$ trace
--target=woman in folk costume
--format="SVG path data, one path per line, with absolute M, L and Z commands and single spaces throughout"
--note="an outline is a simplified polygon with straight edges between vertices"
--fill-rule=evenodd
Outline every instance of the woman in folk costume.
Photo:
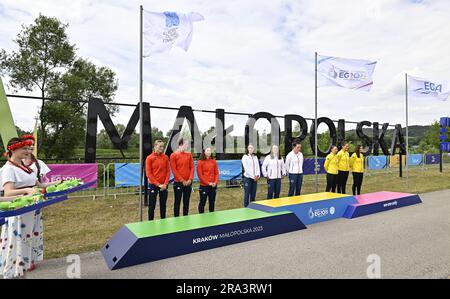
M 43 183 L 43 177 L 51 171 L 51 169 L 41 160 L 37 159 L 33 153 L 30 153 L 23 161 L 24 165 L 30 167 L 36 175 L 40 183 Z M 34 147 L 38 145 L 35 144 L 35 137 L 32 135 L 24 135 L 20 138 L 25 141 L 31 141 L 32 143 L 32 148 L 34 151 Z
M 13 278 L 23 276 L 25 271 L 29 271 L 35 269 L 33 257 L 37 255 L 31 253 L 34 251 L 39 251 L 39 248 L 33 248 L 33 244 L 34 236 L 42 233 L 35 228 L 35 211 L 16 216 L 5 218 L 5 223 L 2 227 L 0 239 L 0 276 L 7 278 Z M 35 173 L 29 167 L 24 165 L 22 160 L 28 158 L 33 148 L 33 143 L 28 140 L 24 140 L 20 138 L 13 138 L 8 143 L 6 156 L 8 160 L 2 168 L 0 179 L 1 188 L 4 192 L 4 196 L 9 197 L 15 196 L 32 195 L 36 193 L 35 186 L 41 187 L 45 187 L 48 185 L 39 183 Z
M 33 229 L 33 234 L 32 253 L 31 260 L 33 261 L 32 268 L 35 268 L 35 263 L 39 262 L 43 260 L 43 254 L 44 250 L 43 241 L 43 233 L 42 210 L 40 209 L 35 211 L 35 221 Z M 43 177 L 51 171 L 49 167 L 42 161 L 37 159 L 33 153 L 34 151 L 34 147 L 38 145 L 35 144 L 35 137 L 32 135 L 24 135 L 20 138 L 25 141 L 32 141 L 31 151 L 32 150 L 30 154 L 26 156 L 26 158 L 22 160 L 23 164 L 31 169 L 36 176 L 40 184 L 43 184 Z M 56 184 L 61 181 L 57 181 L 50 184 L 45 184 L 46 186 Z

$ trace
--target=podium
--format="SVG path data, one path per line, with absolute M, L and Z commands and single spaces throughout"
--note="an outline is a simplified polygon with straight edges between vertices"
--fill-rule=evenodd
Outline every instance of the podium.
M 257 201 L 250 204 L 249 207 L 254 209 L 271 213 L 285 211 L 289 211 L 295 213 L 298 218 L 306 225 L 331 220 L 342 217 L 346 211 L 347 207 L 351 204 L 356 204 L 357 202 L 353 196 L 328 192 L 322 192 L 324 193 L 319 193 L 282 198 L 269 200 Z
M 101 250 L 108 267 L 112 270 L 171 257 L 257 239 L 307 228 L 292 212 L 268 213 L 248 208 L 230 210 L 200 214 L 127 224 L 123 226 Z
M 407 206 L 417 204 L 422 202 L 419 195 L 406 193 L 381 191 L 383 192 L 378 192 L 359 195 L 355 196 L 357 203 L 349 205 L 344 215 L 344 217 L 349 219 L 390 210 Z
M 339 218 L 353 218 L 380 212 L 409 205 L 421 203 L 419 195 L 386 191 L 354 196 L 327 192 L 253 202 L 246 208 L 157 220 L 126 224 L 105 244 L 101 251 L 108 267 L 112 270 L 171 257 L 257 239 L 294 231 L 305 229 L 307 225 Z

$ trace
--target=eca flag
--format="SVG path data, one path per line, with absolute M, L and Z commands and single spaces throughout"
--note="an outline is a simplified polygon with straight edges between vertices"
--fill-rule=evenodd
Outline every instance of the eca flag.
M 336 86 L 350 89 L 354 89 L 366 91 L 370 91 L 373 84 L 373 74 L 377 61 L 355 59 L 351 59 L 329 56 L 318 55 L 317 62 L 318 87 L 327 86 Z
M 432 98 L 444 101 L 446 101 L 450 93 L 450 85 L 448 82 L 438 81 L 429 80 L 408 75 L 408 94 L 412 96 L 421 97 L 425 97 Z
M 196 12 L 191 12 L 187 14 L 183 14 L 174 12 L 166 12 L 160 13 L 145 11 L 144 9 L 144 26 L 143 30 L 144 44 L 144 57 L 150 56 L 151 54 L 169 51 L 175 46 L 187 51 L 192 41 L 193 29 L 193 22 L 201 21 L 205 18 L 200 14 Z

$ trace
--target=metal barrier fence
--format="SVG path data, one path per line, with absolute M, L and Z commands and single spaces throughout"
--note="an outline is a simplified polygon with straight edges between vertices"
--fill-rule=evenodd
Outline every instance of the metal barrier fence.
M 139 195 L 139 186 L 123 187 L 116 187 L 114 177 L 115 171 L 114 167 L 116 163 L 110 163 L 106 165 L 103 163 L 97 163 L 98 167 L 98 183 L 96 188 L 80 191 L 70 195 L 70 198 L 93 198 L 91 199 L 112 197 L 115 199 L 119 196 Z M 398 166 L 392 167 L 389 159 L 393 157 L 388 157 L 387 165 L 385 168 L 377 170 L 371 170 L 368 166 L 368 159 L 365 159 L 365 175 L 369 176 L 387 174 L 392 174 L 398 171 Z M 242 188 L 242 179 L 237 179 L 232 182 L 219 181 L 218 189 L 235 188 Z M 414 169 L 427 170 L 436 167 L 436 171 L 440 165 L 435 163 L 429 164 L 426 163 L 426 154 L 423 154 L 421 165 L 409 166 L 410 169 Z M 315 175 L 304 175 L 304 185 L 315 184 Z M 450 156 L 444 153 L 441 157 L 444 164 L 450 163 Z M 326 175 L 319 175 L 319 183 L 323 183 L 326 182 Z M 261 186 L 266 185 L 263 179 L 258 185 Z M 258 188 L 258 192 L 265 192 L 262 188 Z M 194 187 L 194 191 L 197 191 L 198 187 Z M 174 191 L 170 187 L 169 192 Z
M 109 163 L 106 167 L 106 189 L 107 187 L 106 196 L 108 197 L 112 197 L 116 199 L 119 196 L 139 195 L 139 186 L 125 187 L 116 187 L 114 179 L 114 167 L 115 163 Z M 369 176 L 387 174 L 392 174 L 397 172 L 399 166 L 391 167 L 390 158 L 393 158 L 388 155 L 387 163 L 387 167 L 379 170 L 370 170 L 368 166 L 368 159 L 365 159 L 365 175 Z M 422 161 L 419 165 L 409 166 L 410 169 L 414 169 L 427 170 L 433 166 L 439 167 L 439 164 L 426 164 L 426 154 L 422 154 Z M 218 189 L 233 188 L 242 188 L 242 180 L 236 180 L 234 184 L 228 184 L 222 181 L 219 182 Z M 303 180 L 304 184 L 315 184 L 315 175 L 305 175 Z M 326 175 L 319 175 L 319 183 L 326 183 Z M 450 163 L 450 157 L 445 157 L 444 155 L 440 158 L 446 163 Z M 262 179 L 262 182 L 257 185 L 262 186 L 267 185 Z M 258 192 L 266 192 L 261 188 L 257 188 Z M 172 187 L 167 190 L 172 193 Z M 194 187 L 195 192 L 198 188 Z
M 69 198 L 86 198 L 90 197 L 94 200 L 99 197 L 105 197 L 107 196 L 106 179 L 106 169 L 105 164 L 101 163 L 97 163 L 99 169 L 98 172 L 98 182 L 96 188 L 88 189 L 80 191 L 74 193 L 69 195 Z

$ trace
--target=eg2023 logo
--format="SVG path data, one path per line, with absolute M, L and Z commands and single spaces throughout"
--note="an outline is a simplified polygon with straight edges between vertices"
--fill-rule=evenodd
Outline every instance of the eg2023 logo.
M 329 72 L 329 76 L 335 79 L 347 80 L 352 81 L 363 81 L 367 79 L 367 73 L 364 71 L 357 71 L 339 70 L 334 69 L 336 68 L 331 68 Z
M 313 210 L 313 208 L 311 207 L 308 212 L 309 217 L 311 220 L 315 218 L 320 218 L 324 217 L 328 215 L 334 215 L 336 211 L 335 208 L 335 207 L 332 206 L 328 208 L 321 208 Z

